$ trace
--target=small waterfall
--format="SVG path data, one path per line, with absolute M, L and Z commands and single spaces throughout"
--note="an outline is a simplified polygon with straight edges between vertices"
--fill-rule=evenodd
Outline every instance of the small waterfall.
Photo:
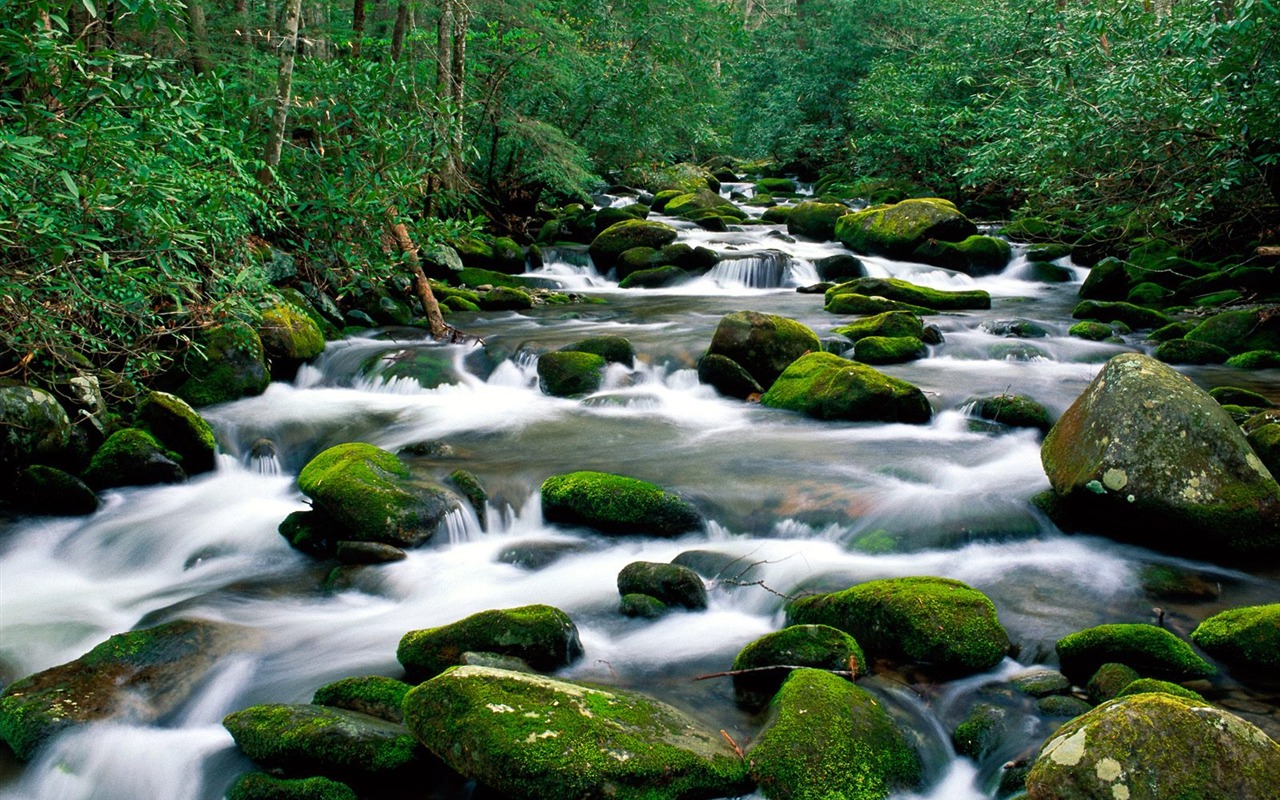
M 709 272 L 709 277 L 722 288 L 729 288 L 733 287 L 759 289 L 778 288 L 784 286 L 790 274 L 793 259 L 786 253 L 774 249 L 761 252 L 726 256 Z
M 483 536 L 483 530 L 479 520 L 474 511 L 464 504 L 457 507 L 447 513 L 441 523 L 448 534 L 448 540 L 451 545 L 457 545 L 473 541 Z

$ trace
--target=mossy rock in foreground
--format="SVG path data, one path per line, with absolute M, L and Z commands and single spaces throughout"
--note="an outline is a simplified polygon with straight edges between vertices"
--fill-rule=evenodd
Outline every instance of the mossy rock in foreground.
M 732 671 L 754 670 L 733 676 L 736 702 L 746 708 L 753 709 L 763 707 L 771 700 L 791 672 L 790 667 L 802 667 L 851 672 L 856 675 L 869 672 L 865 656 L 854 637 L 828 625 L 792 625 L 751 642 L 738 653 L 732 664 Z
M 917 285 L 897 278 L 864 277 L 843 283 L 831 288 L 825 293 L 824 302 L 829 304 L 840 294 L 859 294 L 873 297 L 877 296 L 918 307 L 938 311 L 990 309 L 991 299 L 989 293 L 983 290 L 945 291 Z
M 579 352 L 553 352 L 541 355 L 538 360 L 537 367 L 540 389 L 546 394 L 557 397 L 573 397 L 593 393 L 601 387 L 606 362 L 604 358 L 593 353 Z
M 405 723 L 423 745 L 456 771 L 507 796 L 545 800 L 577 800 L 584 797 L 608 797 L 617 800 L 674 800 L 734 796 L 748 790 L 744 764 L 720 734 L 704 728 L 681 711 L 640 694 L 497 669 L 467 666 L 450 670 L 414 688 L 404 700 Z
M 691 504 L 651 483 L 628 477 L 599 472 L 581 471 L 549 478 L 542 484 L 541 491 L 544 517 L 548 522 L 589 526 L 606 533 L 674 536 L 702 526 L 702 517 Z
M 322 777 L 298 778 L 293 779 L 279 778 L 260 772 L 243 774 L 229 789 L 226 796 L 227 800 L 358 800 L 357 795 L 352 788 L 343 783 Z
M 1105 663 L 1118 663 L 1131 667 L 1142 676 L 1177 679 L 1208 677 L 1217 671 L 1196 654 L 1189 645 L 1167 630 L 1148 624 L 1105 624 L 1071 634 L 1059 640 L 1056 647 L 1063 673 L 1077 683 L 1083 683 Z
M 792 672 L 772 702 L 765 726 L 746 755 L 753 777 L 769 800 L 882 800 L 895 791 L 916 787 L 922 778 L 919 756 L 873 695 L 840 677 L 821 670 L 803 669 Z
M 994 605 L 985 595 L 959 581 L 935 577 L 907 577 L 866 582 L 836 593 L 803 597 L 788 606 L 787 617 L 789 624 L 825 624 L 842 630 L 853 636 L 871 657 L 934 665 L 948 674 L 963 674 L 983 671 L 995 667 L 1011 648 L 1008 636 L 998 621 Z
M 813 352 L 790 364 L 761 398 L 761 404 L 768 407 L 801 412 L 819 419 L 832 420 L 925 423 L 932 417 L 931 408 L 922 391 L 911 384 L 884 374 L 867 365 L 851 361 L 829 353 Z
M 1191 634 L 1192 640 L 1212 656 L 1230 666 L 1275 679 L 1280 669 L 1280 603 L 1227 610 L 1205 620 Z
M 490 653 L 518 658 L 537 670 L 550 671 L 566 666 L 581 657 L 583 651 L 576 626 L 564 611 L 548 605 L 530 605 L 516 608 L 483 611 L 446 625 L 407 632 L 398 645 L 396 657 L 413 681 L 426 680 L 462 662 L 463 654 L 470 652 Z
M 364 676 L 346 678 L 323 686 L 314 692 L 312 704 L 347 709 L 396 723 L 402 722 L 401 706 L 404 697 L 413 686 L 398 680 L 383 676 Z
M 1272 798 L 1280 781 L 1280 746 L 1255 726 L 1227 712 L 1201 702 L 1161 693 L 1145 693 L 1110 701 L 1067 723 L 1042 748 L 1026 780 L 1030 800 L 1089 800 L 1123 798 L 1130 800 L 1170 800 L 1174 798 Z

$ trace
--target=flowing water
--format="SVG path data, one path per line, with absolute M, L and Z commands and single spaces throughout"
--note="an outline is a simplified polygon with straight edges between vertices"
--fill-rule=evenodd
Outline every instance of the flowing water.
M 447 623 L 480 610 L 546 602 L 567 611 L 579 627 L 586 655 L 563 676 L 637 689 L 665 698 L 748 743 L 761 721 L 734 708 L 729 681 L 695 677 L 727 669 L 741 646 L 782 626 L 785 596 L 890 576 L 935 575 L 964 580 L 992 597 L 1018 651 L 990 674 L 942 684 L 906 674 L 863 679 L 910 728 L 927 762 L 928 784 L 914 798 L 964 800 L 994 796 L 1000 766 L 955 758 L 947 735 L 983 688 L 1037 664 L 1052 664 L 1055 639 L 1099 622 L 1155 620 L 1138 575 L 1151 562 L 1184 566 L 1222 587 L 1215 603 L 1165 606 L 1165 624 L 1181 634 L 1223 607 L 1276 601 L 1278 577 L 1177 560 L 1094 537 L 1065 535 L 1034 510 L 1029 498 L 1047 487 L 1035 432 L 974 427 L 963 412 L 969 399 L 1006 392 L 1030 395 L 1058 414 L 1074 400 L 1108 357 L 1143 345 L 1090 343 L 1065 335 L 1083 269 L 1067 284 L 1034 283 L 1021 256 L 1000 275 L 977 279 L 916 264 L 866 258 L 869 271 L 940 288 L 984 288 L 993 295 L 993 310 L 932 316 L 946 338 L 924 361 L 883 369 L 923 388 L 937 413 L 928 425 L 821 422 L 724 398 L 699 383 L 693 367 L 723 313 L 749 308 L 799 319 L 827 339 L 840 320 L 823 312 L 821 296 L 793 291 L 818 280 L 813 261 L 843 251 L 838 245 L 792 242 L 774 227 L 713 234 L 676 222 L 688 243 L 714 248 L 726 258 L 713 272 L 677 289 L 623 291 L 574 251 L 555 252 L 539 274 L 608 302 L 450 318 L 485 346 L 438 345 L 412 330 L 389 330 L 334 343 L 292 383 L 273 383 L 262 396 L 204 410 L 224 450 L 216 471 L 182 485 L 112 491 L 92 518 L 10 519 L 0 535 L 0 674 L 8 680 L 72 660 L 112 634 L 182 616 L 228 621 L 256 630 L 252 645 L 224 661 L 184 707 L 154 726 L 95 725 L 54 741 L 30 765 L 0 764 L 0 799 L 217 798 L 249 764 L 220 725 L 221 716 L 257 702 L 307 703 L 317 686 L 355 674 L 401 675 L 394 653 L 405 631 Z M 395 564 L 338 571 L 290 549 L 275 528 L 288 513 L 307 507 L 293 480 L 310 457 L 330 446 L 352 440 L 400 451 L 418 477 L 439 481 L 460 467 L 475 473 L 490 493 L 485 525 L 470 511 L 456 513 L 432 543 Z M 584 469 L 611 471 L 657 482 L 696 501 L 710 520 L 705 530 L 676 539 L 612 538 L 543 524 L 537 487 L 549 475 Z M 667 561 L 691 549 L 721 554 L 731 564 L 709 583 L 710 608 L 651 621 L 620 617 L 615 577 L 632 560 Z M 630 337 L 640 358 L 635 368 L 611 367 L 603 389 L 584 399 L 549 398 L 537 390 L 536 355 L 600 332 Z M 1277 736 L 1276 702 L 1224 681 L 1215 690 L 1236 709 Z M 1028 716 L 1025 740 L 1000 758 L 1026 757 L 1053 728 Z M 1006 338 L 999 320 L 1035 320 L 1046 334 L 1034 339 Z M 538 570 L 519 567 L 511 556 L 532 545 L 559 556 Z M 1195 371 L 1205 386 L 1240 381 L 1229 369 Z M 1277 394 L 1266 373 L 1249 384 Z M 892 553 L 872 547 L 889 535 Z

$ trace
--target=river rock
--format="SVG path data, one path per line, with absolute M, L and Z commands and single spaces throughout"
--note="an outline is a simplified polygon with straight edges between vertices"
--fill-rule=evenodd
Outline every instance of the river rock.
M 697 363 L 698 376 L 700 381 L 713 387 L 722 395 L 744 400 L 754 395 L 762 394 L 764 390 L 751 374 L 735 361 L 725 356 L 706 352 Z
M 256 330 L 241 322 L 228 322 L 201 331 L 195 338 L 195 347 L 188 351 L 179 364 L 176 389 L 172 392 L 194 406 L 201 406 L 230 401 L 245 396 L 262 394 L 270 380 L 262 342 Z
M 676 229 L 664 223 L 654 221 L 633 219 L 620 222 L 610 226 L 595 237 L 590 246 L 589 253 L 596 267 L 601 273 L 605 273 L 615 266 L 623 252 L 634 247 L 659 248 L 674 241 L 677 237 Z
M 1217 660 L 1245 672 L 1275 678 L 1280 667 L 1280 604 L 1267 605 L 1229 609 L 1205 620 L 1191 633 L 1192 640 Z
M 868 365 L 886 365 L 904 363 L 924 358 L 929 354 L 925 343 L 916 337 L 898 337 L 870 336 L 859 339 L 855 344 L 853 356 L 854 360 Z
M 840 203 L 828 203 L 808 201 L 796 204 L 787 218 L 787 232 L 794 236 L 801 236 L 819 241 L 828 241 L 835 239 L 835 227 L 838 219 L 849 213 L 850 208 Z
M 824 312 L 840 315 L 877 315 L 888 312 L 898 311 L 919 314 L 931 314 L 935 312 L 931 309 L 878 296 L 870 296 L 854 292 L 846 292 L 841 294 L 831 295 L 824 303 Z M 831 292 L 833 286 L 825 289 L 824 294 Z
M 162 392 L 151 392 L 139 406 L 138 418 L 165 446 L 179 455 L 183 469 L 189 476 L 213 470 L 215 463 L 216 442 L 211 426 L 188 403 L 175 395 Z
M 685 270 L 676 266 L 663 266 L 637 270 L 629 274 L 619 282 L 619 288 L 626 289 L 649 289 L 664 288 L 680 284 L 688 280 L 692 276 Z
M 667 604 L 657 598 L 647 594 L 638 593 L 622 594 L 619 605 L 619 613 L 628 618 L 657 619 L 665 615 L 669 610 Z
M 325 349 L 325 338 L 320 326 L 312 319 L 291 303 L 282 301 L 275 304 L 263 311 L 256 329 L 261 341 L 270 366 L 271 377 L 278 380 L 292 380 L 301 364 L 318 356 Z
M 966 404 L 973 416 L 985 420 L 1013 427 L 1028 427 L 1047 432 L 1051 429 L 1048 411 L 1043 405 L 1025 396 L 1003 394 L 973 400 Z
M 526 291 L 520 288 L 505 286 L 496 286 L 479 296 L 478 304 L 483 311 L 517 311 L 532 308 L 534 304 L 533 297 Z
M 792 625 L 753 641 L 741 650 L 734 659 L 731 669 L 735 672 L 752 670 L 732 676 L 737 703 L 750 710 L 762 707 L 772 699 L 794 668 L 811 668 L 850 672 L 850 679 L 869 670 L 865 657 L 856 640 L 845 632 L 826 625 Z
M 1057 642 L 1056 647 L 1063 673 L 1077 683 L 1083 683 L 1104 664 L 1117 663 L 1129 666 L 1143 676 L 1178 679 L 1213 676 L 1215 669 L 1196 654 L 1189 645 L 1167 630 L 1148 624 L 1104 624 L 1068 635 Z
M 508 796 L 546 800 L 578 800 L 587 796 L 622 800 L 678 800 L 732 796 L 748 790 L 744 763 L 717 732 L 706 729 L 681 711 L 640 694 L 496 669 L 466 666 L 450 670 L 412 689 L 404 703 L 406 724 L 421 743 L 456 771 Z
M 1256 350 L 1280 351 L 1280 321 L 1267 309 L 1254 309 L 1219 313 L 1205 320 L 1186 335 L 1187 339 L 1215 345 L 1224 349 L 1233 355 Z
M 1218 364 L 1224 363 L 1230 355 L 1227 350 L 1208 343 L 1187 339 L 1173 339 L 1159 344 L 1152 353 L 1153 357 L 1162 362 L 1170 364 L 1182 364 L 1195 365 Z
M 724 316 L 718 324 L 707 353 L 726 357 L 737 363 L 763 387 L 769 387 L 789 364 L 809 352 L 821 351 L 821 342 L 814 332 L 802 324 L 784 317 L 752 311 L 739 311 Z
M 582 471 L 548 478 L 542 485 L 541 492 L 544 519 L 549 522 L 592 527 L 604 533 L 674 536 L 702 527 L 702 517 L 693 505 L 651 483 L 628 477 L 599 472 Z
M 1079 291 L 1079 295 L 1082 299 L 1106 301 L 1119 301 L 1125 299 L 1133 284 L 1126 270 L 1124 262 L 1117 258 L 1111 257 L 1100 261 L 1091 268 Z
M 990 294 L 983 290 L 944 291 L 921 286 L 896 278 L 865 277 L 855 279 L 831 288 L 825 293 L 824 302 L 829 304 L 840 294 L 859 294 L 871 297 L 879 297 L 921 308 L 937 311 L 980 309 L 990 309 Z
M 842 282 L 866 276 L 866 268 L 862 261 L 854 256 L 847 254 L 838 254 L 816 260 L 814 265 L 819 275 L 823 281 L 836 282 Z
M 594 354 L 599 356 L 609 363 L 618 363 L 630 368 L 634 367 L 636 354 L 632 342 L 626 337 L 615 334 L 604 334 L 586 338 L 561 348 L 561 352 L 577 352 Z
M 1113 357 L 1046 436 L 1040 456 L 1058 502 L 1061 523 L 1101 532 L 1157 549 L 1195 553 L 1220 559 L 1280 554 L 1280 487 L 1249 446 L 1240 430 L 1215 400 L 1184 376 L 1148 356 L 1132 353 Z
M 519 658 L 535 669 L 546 672 L 567 666 L 583 654 L 576 626 L 563 611 L 548 605 L 531 605 L 517 608 L 483 611 L 447 625 L 405 633 L 397 647 L 397 658 L 413 681 L 426 680 L 461 662 L 462 654 L 469 652 L 484 652 Z
M 538 360 L 537 367 L 540 389 L 546 394 L 558 397 L 574 397 L 592 393 L 599 389 L 602 382 L 606 361 L 599 355 L 583 352 L 553 352 L 541 355 Z
M 266 704 L 253 706 L 227 715 L 222 723 L 244 754 L 262 767 L 293 774 L 316 775 L 346 781 L 390 780 L 412 767 L 420 765 L 424 754 L 404 726 L 346 709 L 315 705 Z
M 1027 778 L 1028 798 L 1036 800 L 1163 800 L 1178 797 L 1229 798 L 1260 798 L 1273 796 L 1280 781 L 1280 746 L 1255 726 L 1227 712 L 1204 703 L 1160 693 L 1147 693 L 1110 701 L 1066 724 L 1042 748 Z
M 98 490 L 120 487 L 183 482 L 186 478 L 186 474 L 180 465 L 175 462 L 151 434 L 137 428 L 128 428 L 113 433 L 101 446 L 93 456 L 84 474 L 85 483 Z
M 957 242 L 942 241 L 935 239 L 925 241 L 913 251 L 911 260 L 930 264 L 976 276 L 987 275 L 1000 272 L 1007 266 L 1012 257 L 1012 249 L 1008 242 L 992 236 L 974 235 Z
M 933 413 L 922 391 L 911 384 L 884 374 L 869 366 L 848 360 L 830 353 L 814 352 L 795 360 L 761 398 L 761 404 L 773 408 L 798 411 L 820 419 L 833 420 L 927 423 Z
M 226 800 L 359 800 L 356 792 L 344 783 L 320 776 L 289 779 L 275 777 L 262 772 L 251 772 L 238 778 L 227 791 Z
M 11 483 L 6 489 L 7 500 L 14 507 L 26 514 L 55 515 L 85 515 L 94 513 L 100 505 L 99 497 L 85 483 L 75 476 L 56 468 L 37 464 L 32 464 L 18 470 Z
M 951 202 L 936 198 L 907 199 L 897 204 L 878 206 L 843 216 L 836 222 L 835 237 L 853 251 L 907 260 L 922 245 L 929 240 L 959 242 L 977 233 L 977 226 L 958 211 Z
M 620 595 L 641 594 L 650 596 L 669 606 L 676 605 L 695 611 L 707 608 L 707 591 L 701 579 L 691 568 L 675 564 L 638 561 L 629 564 L 620 571 L 617 578 L 617 586 Z
M 346 678 L 318 688 L 313 695 L 312 704 L 344 709 L 357 712 L 395 723 L 403 722 L 401 708 L 404 697 L 413 686 L 398 680 L 382 676 L 363 676 Z
M 1086 688 L 1088 695 L 1093 702 L 1099 703 L 1116 698 L 1123 689 L 1141 677 L 1137 671 L 1122 663 L 1109 662 L 1101 665 L 1089 679 Z
M 912 788 L 922 780 L 920 758 L 873 695 L 838 676 L 817 669 L 794 670 L 773 700 L 765 726 L 746 755 L 751 774 L 768 800 L 820 800 L 827 797 L 843 800 L 882 800 L 896 791 Z
M 1084 300 L 1073 309 L 1072 317 L 1081 320 L 1091 320 L 1106 323 L 1121 322 L 1133 329 L 1156 329 L 1171 324 L 1174 320 L 1160 312 L 1125 302 L 1112 302 Z
M 1008 636 L 997 618 L 995 607 L 985 595 L 959 581 L 934 577 L 907 577 L 866 582 L 840 592 L 802 597 L 787 607 L 787 619 L 790 624 L 827 624 L 852 635 L 871 657 L 934 665 L 946 673 L 961 674 L 985 671 L 997 665 L 1011 648 Z
M 890 311 L 860 319 L 836 328 L 834 332 L 856 342 L 861 339 L 874 336 L 883 337 L 912 337 L 919 340 L 924 339 L 924 325 L 919 315 L 909 311 Z
M 347 530 L 344 539 L 378 542 L 399 547 L 413 547 L 424 543 L 434 535 L 443 517 L 457 505 L 453 496 L 438 486 L 413 484 L 407 466 L 395 455 L 366 443 L 350 443 L 329 448 L 312 459 L 299 473 L 298 486 L 312 500 L 315 507 Z
M 733 203 L 711 190 L 703 188 L 674 198 L 667 203 L 663 211 L 668 215 L 697 220 L 708 214 L 739 219 L 745 219 L 747 215 Z
M 1172 682 L 1149 678 L 1140 678 L 1131 682 L 1118 693 L 1115 697 L 1127 697 L 1133 695 L 1155 692 L 1167 694 L 1182 698 L 1207 704 L 1203 696 L 1192 690 Z
M 987 703 L 977 703 L 951 733 L 951 738 L 957 754 L 979 762 L 985 757 L 996 750 L 1011 733 L 1009 715 L 1006 709 Z
M 66 412 L 53 395 L 43 390 L 23 385 L 0 386 L 0 474 L 38 459 L 56 457 L 70 442 L 71 424 Z
M 200 620 L 178 620 L 150 628 L 115 635 L 76 660 L 10 683 L 0 697 L 0 734 L 21 760 L 29 760 L 42 742 L 62 731 L 88 723 L 112 720 L 145 725 L 156 721 L 183 704 L 224 654 L 245 637 L 239 626 Z

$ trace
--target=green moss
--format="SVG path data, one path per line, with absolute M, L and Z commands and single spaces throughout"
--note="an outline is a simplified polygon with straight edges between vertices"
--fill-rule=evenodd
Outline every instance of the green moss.
M 325 342 L 322 330 L 311 318 L 291 304 L 284 301 L 269 308 L 262 313 L 257 329 L 266 355 L 274 360 L 279 359 L 294 362 L 307 361 L 317 356 L 324 350 Z
M 1068 332 L 1071 336 L 1091 341 L 1103 341 L 1112 338 L 1115 334 L 1111 326 L 1104 323 L 1093 321 L 1082 321 L 1071 326 Z
M 696 220 L 704 216 L 711 215 L 739 220 L 745 219 L 747 215 L 735 205 L 718 194 L 707 189 L 699 190 L 679 196 L 668 202 L 664 209 L 665 214 Z
M 1036 706 L 1038 711 L 1046 717 L 1072 718 L 1088 712 L 1092 707 L 1090 703 L 1073 696 L 1055 695 L 1038 699 Z
M 317 689 L 312 698 L 312 704 L 350 710 L 396 723 L 402 722 L 401 707 L 405 696 L 413 686 L 398 680 L 381 676 L 367 676 L 346 678 Z
M 801 236 L 819 241 L 828 241 L 835 238 L 835 226 L 838 219 L 850 212 L 849 207 L 839 203 L 803 202 L 794 206 L 786 219 L 788 233 L 794 236 Z
M 1196 327 L 1197 323 L 1193 321 L 1185 321 L 1181 322 L 1175 322 L 1156 329 L 1145 338 L 1147 342 L 1157 343 L 1178 339 L 1182 339 L 1185 335 Z
M 1280 351 L 1280 323 L 1271 315 L 1271 309 L 1255 309 L 1223 312 L 1208 318 L 1186 335 L 1187 339 L 1215 345 L 1228 351 L 1233 355 L 1259 350 Z
M 348 710 L 315 705 L 258 705 L 227 715 L 222 722 L 244 754 L 264 767 L 341 779 L 350 776 L 374 776 L 394 773 L 419 761 L 420 752 L 412 736 L 400 725 Z
M 750 643 L 737 654 L 731 667 L 732 671 L 755 670 L 767 667 L 802 667 L 853 672 L 855 676 L 870 671 L 865 655 L 854 638 L 847 633 L 826 625 L 793 625 L 760 638 Z M 772 699 L 792 670 L 785 668 L 733 675 L 736 701 L 747 708 L 760 708 Z
M 653 203 L 651 207 L 654 212 L 661 213 L 665 210 L 667 204 L 675 198 L 687 193 L 686 191 L 679 189 L 665 189 L 655 193 Z M 699 188 L 695 186 L 691 189 Z
M 1214 675 L 1216 670 L 1193 652 L 1190 646 L 1165 629 L 1147 624 L 1105 624 L 1065 636 L 1057 642 L 1056 648 L 1064 674 L 1078 683 L 1093 675 L 1103 664 L 1114 662 L 1127 665 L 1147 677 L 1169 677 L 1182 679 Z
M 449 477 L 450 482 L 459 490 L 472 508 L 483 526 L 486 520 L 486 506 L 488 499 L 488 493 L 475 475 L 469 471 L 460 469 L 451 473 Z
M 793 180 L 786 178 L 765 177 L 758 180 L 755 184 L 754 188 L 757 193 L 768 194 L 795 194 L 797 191 L 797 186 Z
M 603 274 L 616 266 L 623 252 L 636 247 L 647 247 L 657 249 L 674 241 L 677 237 L 677 232 L 673 227 L 660 222 L 645 220 L 628 220 L 614 224 L 601 232 L 591 243 L 589 253 L 596 267 Z
M 903 363 L 926 357 L 929 351 L 923 341 L 914 337 L 895 337 L 871 336 L 860 339 L 854 346 L 854 360 L 867 364 L 880 365 Z
M 1220 386 L 1209 389 L 1209 395 L 1222 405 L 1232 405 L 1261 408 L 1270 408 L 1275 405 L 1264 396 L 1250 390 L 1229 386 Z
M 922 775 L 919 757 L 873 695 L 839 677 L 820 670 L 804 669 L 793 672 L 772 702 L 766 725 L 747 754 L 752 774 L 765 796 L 777 800 L 882 800 L 895 791 L 918 786 Z
M 917 315 L 936 313 L 931 309 L 893 300 L 878 296 L 869 296 L 857 293 L 843 293 L 832 297 L 824 303 L 824 310 L 829 313 L 841 315 L 878 315 L 891 312 L 913 313 Z
M 922 423 L 928 422 L 932 414 L 928 401 L 918 387 L 879 372 L 871 367 L 844 359 L 830 353 L 814 352 L 799 358 L 786 369 L 761 398 L 761 404 L 773 408 L 796 411 L 821 419 L 835 420 Z
M 983 290 L 945 291 L 916 285 L 900 279 L 866 277 L 855 279 L 828 289 L 823 300 L 829 305 L 836 296 L 843 294 L 860 294 L 868 296 L 877 296 L 918 307 L 940 311 L 990 308 L 990 294 Z
M 911 259 L 975 275 L 991 274 L 1003 270 L 1012 258 L 1012 248 L 1005 240 L 990 236 L 974 235 L 957 242 L 927 240 L 917 247 Z
M 985 595 L 958 581 L 933 577 L 912 577 L 872 581 L 835 593 L 801 598 L 790 605 L 786 613 L 790 624 L 826 624 L 849 633 L 874 657 L 883 657 L 935 665 L 948 672 L 975 672 L 987 670 L 999 663 L 1009 649 L 1009 639 L 997 618 L 994 606 Z
M 622 595 L 620 600 L 619 611 L 623 616 L 636 618 L 657 619 L 667 613 L 668 609 L 667 605 L 657 598 L 646 594 L 636 593 Z
M 793 210 L 794 206 L 778 206 L 767 209 L 764 213 L 761 218 L 763 222 L 773 224 L 786 224 Z
M 1017 395 L 998 395 L 972 401 L 971 413 L 977 418 L 1016 427 L 1030 427 L 1046 432 L 1051 428 L 1048 412 L 1044 406 L 1029 398 Z
M 1008 714 L 1002 709 L 987 703 L 978 703 L 972 708 L 967 716 L 952 732 L 951 738 L 957 754 L 978 761 L 997 749 L 1006 733 Z
M 628 477 L 599 472 L 581 471 L 549 478 L 542 484 L 541 491 L 544 518 L 549 522 L 584 525 L 609 533 L 673 536 L 698 528 L 702 523 L 702 517 L 691 504 L 653 484 Z
M 264 391 L 270 380 L 261 339 L 251 327 L 241 322 L 230 322 L 201 331 L 194 339 L 198 347 L 188 352 L 181 365 L 186 377 L 173 393 L 195 406 L 200 406 L 230 401 L 248 395 L 256 395 Z
M 279 778 L 260 772 L 244 774 L 230 787 L 226 796 L 227 800 L 358 800 L 354 790 L 346 784 L 323 777 L 317 777 L 290 779 Z
M 98 448 L 84 474 L 85 482 L 96 489 L 179 482 L 185 478 L 185 472 L 151 434 L 137 428 L 127 428 L 114 433 Z
M 559 397 L 572 397 L 588 394 L 599 389 L 603 380 L 603 374 L 606 363 L 605 359 L 593 353 L 577 352 L 551 352 L 539 357 L 537 367 L 540 388 L 546 394 Z
M 1273 675 L 1280 666 L 1280 603 L 1227 610 L 1203 621 L 1191 634 L 1193 641 L 1215 658 L 1229 665 L 1247 671 Z
M 477 287 L 486 285 L 522 289 L 555 288 L 558 284 L 544 279 L 527 277 L 518 275 L 509 275 L 489 270 L 469 267 L 455 274 L 455 278 L 460 285 L 466 286 Z M 481 296 L 472 294 L 468 299 L 478 303 Z
M 1188 364 L 1199 365 L 1224 363 L 1230 355 L 1224 349 L 1208 343 L 1195 341 L 1188 339 L 1174 339 L 1160 344 L 1154 349 L 1153 356 L 1163 362 L 1173 364 Z
M 1252 350 L 1233 356 L 1227 360 L 1226 365 L 1238 369 L 1266 369 L 1280 367 L 1280 352 L 1272 350 Z
M 151 392 L 139 407 L 138 417 L 148 430 L 166 446 L 180 455 L 183 468 L 189 475 L 213 470 L 215 461 L 216 441 L 211 427 L 205 419 L 189 405 L 177 396 L 161 392 Z
M 1133 695 L 1154 692 L 1163 693 L 1199 702 L 1206 702 L 1201 694 L 1171 682 L 1148 678 L 1140 678 L 1131 682 L 1122 689 L 1116 697 L 1121 698 Z
M 1152 599 L 1177 602 L 1202 602 L 1215 599 L 1220 595 L 1220 585 L 1188 570 L 1164 564 L 1151 564 L 1143 568 L 1140 579 L 1143 591 Z
M 977 233 L 976 226 L 947 201 L 935 198 L 909 199 L 896 204 L 877 206 L 843 216 L 836 223 L 835 237 L 855 252 L 886 256 L 892 258 L 908 258 L 921 245 L 929 239 L 944 241 L 960 241 Z
M 1168 305 L 1173 295 L 1172 291 L 1155 283 L 1146 282 L 1135 285 L 1126 295 L 1125 302 L 1132 304 L 1149 308 L 1160 308 Z
M 479 305 L 482 311 L 514 311 L 532 308 L 534 301 L 531 295 L 524 289 L 506 286 L 496 286 L 480 297 Z
M 618 573 L 617 586 L 620 595 L 639 594 L 649 595 L 669 606 L 681 606 L 695 611 L 707 608 L 707 593 L 701 578 L 692 569 L 678 564 L 638 561 L 627 565 Z
M 614 334 L 605 334 L 586 338 L 560 349 L 561 351 L 590 353 L 600 356 L 610 363 L 618 363 L 630 367 L 634 366 L 635 358 L 635 350 L 630 340 L 626 337 Z
M 632 272 L 620 281 L 619 288 L 626 289 L 638 289 L 661 288 L 677 285 L 690 278 L 690 274 L 685 270 L 675 265 L 641 269 Z
M 1124 302 L 1113 302 L 1086 300 L 1078 304 L 1074 309 L 1072 315 L 1074 319 L 1091 320 L 1107 323 L 1122 322 L 1134 329 L 1149 328 L 1161 328 L 1174 322 L 1169 317 L 1159 312 Z
M 923 340 L 924 332 L 923 322 L 918 314 L 908 311 L 889 311 L 855 321 L 835 329 L 834 333 L 844 336 L 855 342 L 861 339 L 873 336 L 886 337 L 911 337 Z
M 538 671 L 550 671 L 568 665 L 581 656 L 582 650 L 576 626 L 563 611 L 548 605 L 532 605 L 515 608 L 483 611 L 444 626 L 407 632 L 402 638 L 397 649 L 397 658 L 413 681 L 426 680 L 461 662 L 462 655 L 468 651 L 493 653 L 519 658 Z

